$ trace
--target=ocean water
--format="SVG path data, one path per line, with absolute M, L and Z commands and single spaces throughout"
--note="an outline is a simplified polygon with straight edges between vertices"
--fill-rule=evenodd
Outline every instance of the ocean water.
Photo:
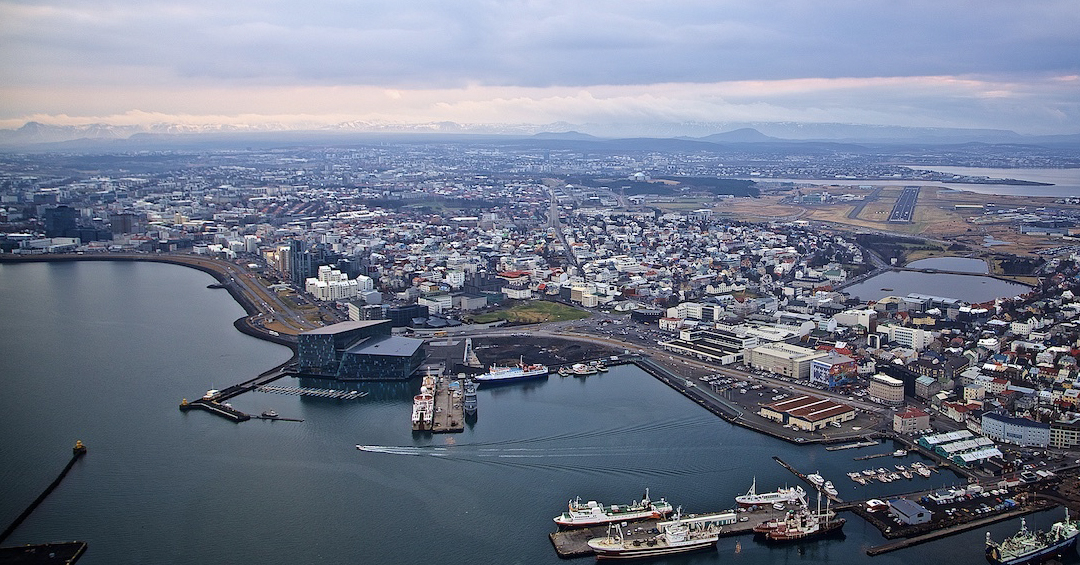
M 559 378 L 480 390 L 478 419 L 461 434 L 414 434 L 409 427 L 410 399 L 416 384 L 364 385 L 372 394 L 354 402 L 252 393 L 234 399 L 233 406 L 254 414 L 270 408 L 304 423 L 256 421 L 234 424 L 203 412 L 180 413 L 178 401 L 252 376 L 289 358 L 289 350 L 238 333 L 230 323 L 244 313 L 224 291 L 204 288 L 214 280 L 204 273 L 173 265 L 126 263 L 0 265 L 0 430 L 0 520 L 11 520 L 60 472 L 77 438 L 90 450 L 58 488 L 5 543 L 16 544 L 81 539 L 90 545 L 80 564 L 329 563 L 411 564 L 560 563 L 548 539 L 553 519 L 574 496 L 618 504 L 640 498 L 646 488 L 693 513 L 730 508 L 756 477 L 760 491 L 798 481 L 770 458 L 775 454 L 805 472 L 820 471 L 849 499 L 886 496 L 891 485 L 857 487 L 843 475 L 871 464 L 851 458 L 893 446 L 829 452 L 820 447 L 791 445 L 727 424 L 631 365 L 585 379 Z M 651 563 L 850 563 L 870 561 L 864 550 L 885 541 L 873 527 L 849 513 L 844 538 L 783 547 L 764 547 L 750 537 L 722 538 L 716 551 L 669 558 Z M 983 529 L 874 558 L 873 563 L 982 563 Z M 893 483 L 903 490 L 959 483 L 955 475 L 935 474 L 931 480 Z M 998 538 L 1016 531 L 1018 519 L 988 528 Z M 1048 526 L 1057 514 L 1035 516 L 1037 525 Z M 357 451 L 355 444 L 375 446 L 375 451 Z

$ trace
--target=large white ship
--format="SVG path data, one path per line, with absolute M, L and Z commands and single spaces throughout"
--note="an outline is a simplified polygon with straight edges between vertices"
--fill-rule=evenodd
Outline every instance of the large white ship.
M 568 510 L 553 519 L 559 526 L 568 528 L 591 526 L 614 522 L 634 521 L 655 518 L 660 518 L 672 512 L 673 506 L 662 498 L 655 502 L 651 500 L 647 489 L 643 499 L 627 505 L 614 505 L 606 506 L 595 501 L 581 502 L 580 498 L 569 501 Z
M 549 370 L 547 366 L 542 364 L 524 364 L 522 360 L 516 366 L 508 367 L 504 367 L 492 365 L 487 373 L 473 377 L 477 382 L 482 384 L 486 383 L 488 384 L 543 377 L 549 375 Z
M 745 495 L 736 496 L 735 500 L 739 506 L 745 508 L 753 506 L 760 506 L 771 505 L 777 503 L 791 503 L 801 500 L 805 495 L 805 491 L 799 486 L 788 488 L 780 488 L 776 491 L 763 493 L 756 493 L 756 476 L 751 486 Z
M 677 516 L 669 521 L 657 523 L 658 534 L 644 537 L 625 537 L 619 524 L 610 524 L 607 537 L 590 539 L 587 544 L 594 552 L 598 559 L 635 559 L 682 553 L 713 548 L 716 544 L 721 530 L 720 524 L 731 515 L 704 515 L 687 518 Z

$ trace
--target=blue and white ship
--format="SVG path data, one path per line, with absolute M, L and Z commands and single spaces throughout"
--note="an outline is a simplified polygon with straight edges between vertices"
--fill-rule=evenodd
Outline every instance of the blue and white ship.
M 1076 522 L 1070 520 L 1067 508 L 1065 520 L 1053 524 L 1049 532 L 1027 530 L 1025 519 L 1021 519 L 1021 527 L 1019 532 L 999 543 L 992 542 L 989 531 L 986 536 L 986 545 L 985 552 L 987 560 L 994 565 L 1016 565 L 1037 563 L 1061 556 L 1066 552 L 1074 552 L 1080 530 Z
M 489 372 L 473 378 L 480 384 L 489 384 L 509 382 L 535 378 L 546 377 L 550 372 L 548 366 L 541 364 L 524 364 L 521 360 L 517 365 L 511 367 L 491 366 Z

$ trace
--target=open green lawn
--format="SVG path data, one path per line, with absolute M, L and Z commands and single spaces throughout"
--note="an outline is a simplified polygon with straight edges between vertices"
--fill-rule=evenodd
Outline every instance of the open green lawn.
M 511 322 L 530 323 L 575 320 L 586 318 L 590 316 L 589 312 L 558 303 L 545 301 L 530 301 L 515 305 L 506 309 L 474 316 L 473 321 L 477 323 L 487 323 L 499 320 L 506 320 Z

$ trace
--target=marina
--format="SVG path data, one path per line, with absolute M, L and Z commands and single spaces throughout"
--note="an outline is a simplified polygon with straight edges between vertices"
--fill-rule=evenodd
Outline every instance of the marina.
M 349 391 L 330 389 L 288 386 L 264 385 L 253 388 L 257 392 L 290 395 L 296 395 L 319 398 L 347 400 L 353 400 L 365 397 L 369 393 L 355 390 Z

